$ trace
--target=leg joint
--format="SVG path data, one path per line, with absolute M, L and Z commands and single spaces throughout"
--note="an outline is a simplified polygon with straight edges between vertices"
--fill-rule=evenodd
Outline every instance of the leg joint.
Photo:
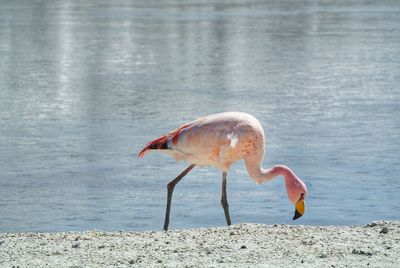
M 228 203 L 226 198 L 222 197 L 221 200 L 221 205 L 224 207 L 228 207 Z
M 167 189 L 168 191 L 172 191 L 174 189 L 175 185 L 175 183 L 171 182 L 167 184 Z

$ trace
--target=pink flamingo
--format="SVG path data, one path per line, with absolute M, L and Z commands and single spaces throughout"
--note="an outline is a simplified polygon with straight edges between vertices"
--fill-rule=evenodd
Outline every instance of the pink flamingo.
M 174 186 L 189 172 L 196 166 L 205 166 L 210 165 L 215 167 L 222 171 L 222 187 L 221 204 L 223 208 L 227 225 L 231 225 L 226 192 L 227 172 L 231 164 L 238 160 L 243 159 L 245 163 L 249 176 L 258 184 L 271 180 L 280 175 L 284 176 L 287 193 L 289 199 L 295 206 L 294 221 L 303 215 L 305 211 L 305 200 L 307 193 L 307 189 L 302 180 L 298 178 L 292 170 L 283 165 L 278 165 L 266 170 L 262 168 L 262 164 L 265 150 L 264 145 L 265 139 L 263 127 L 259 121 L 254 117 L 246 113 L 238 112 L 226 112 L 224 113 L 214 114 L 199 118 L 184 125 L 150 142 L 139 152 L 138 157 L 141 158 L 150 150 L 158 150 L 171 156 L 177 160 L 184 160 L 191 164 L 184 171 L 173 180 L 168 183 L 167 188 L 168 191 L 166 212 L 164 224 L 164 230 L 168 231 L 171 202 Z

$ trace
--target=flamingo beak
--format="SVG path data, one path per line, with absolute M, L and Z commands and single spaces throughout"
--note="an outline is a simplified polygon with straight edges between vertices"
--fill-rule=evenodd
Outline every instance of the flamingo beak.
M 304 195 L 302 194 L 299 200 L 296 202 L 295 207 L 295 213 L 293 219 L 294 220 L 295 220 L 301 217 L 305 212 L 305 206 Z

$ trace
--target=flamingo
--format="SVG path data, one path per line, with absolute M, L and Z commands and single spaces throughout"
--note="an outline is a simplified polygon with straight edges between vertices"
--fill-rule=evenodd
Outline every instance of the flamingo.
M 295 212 L 293 220 L 300 218 L 305 213 L 305 199 L 307 195 L 307 189 L 304 183 L 291 169 L 284 165 L 276 165 L 268 169 L 262 167 L 265 149 L 265 137 L 262 125 L 254 116 L 241 112 L 225 112 L 201 117 L 182 126 L 146 144 L 144 148 L 138 153 L 138 158 L 142 158 L 147 152 L 156 150 L 174 157 L 177 161 L 183 160 L 190 164 L 187 168 L 167 185 L 167 203 L 164 224 L 164 231 L 168 230 L 172 196 L 176 184 L 196 166 L 212 166 L 222 171 L 222 183 L 221 204 L 224 211 L 227 226 L 231 225 L 226 189 L 227 181 L 227 173 L 231 165 L 237 161 L 243 159 L 250 178 L 259 184 L 269 181 L 278 176 L 283 176 L 289 201 L 295 205 Z

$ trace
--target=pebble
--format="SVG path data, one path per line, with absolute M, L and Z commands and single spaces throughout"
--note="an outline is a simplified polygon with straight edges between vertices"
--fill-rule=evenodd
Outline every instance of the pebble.
M 314 241 L 308 240 L 303 240 L 301 243 L 304 245 L 315 245 L 316 243 Z
M 380 232 L 380 233 L 385 234 L 386 234 L 390 231 L 389 230 L 387 227 L 383 227 Z
M 367 251 L 353 249 L 352 252 L 352 254 L 364 255 L 371 256 L 374 254 L 371 252 L 365 252 Z

